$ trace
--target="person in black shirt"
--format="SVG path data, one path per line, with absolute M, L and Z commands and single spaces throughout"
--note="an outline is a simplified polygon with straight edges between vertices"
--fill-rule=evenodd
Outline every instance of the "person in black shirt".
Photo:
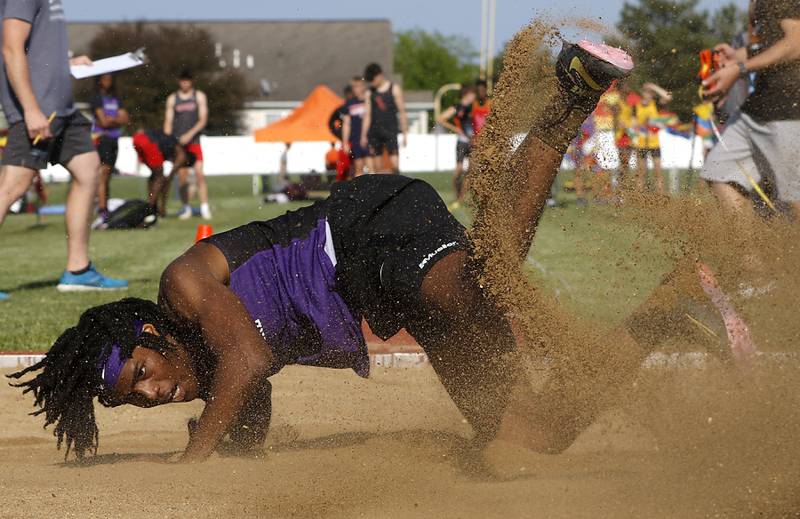
M 749 204 L 749 196 L 760 183 L 774 190 L 773 197 L 792 204 L 796 213 L 800 210 L 800 152 L 796 144 L 800 138 L 800 3 L 796 0 L 752 0 L 750 12 L 751 33 L 748 47 L 735 49 L 725 42 L 715 48 L 721 55 L 722 67 L 703 83 L 706 98 L 715 100 L 722 99 L 740 77 L 755 73 L 754 89 L 741 107 L 741 112 L 731 117 L 722 135 L 725 145 L 715 147 L 709 154 L 701 176 L 710 183 L 715 194 L 725 209 L 737 213 Z
M 365 68 L 364 78 L 370 87 L 365 96 L 365 110 L 361 138 L 361 146 L 369 149 L 369 168 L 372 173 L 380 172 L 382 168 L 381 160 L 385 150 L 388 155 L 391 165 L 391 173 L 395 174 L 399 173 L 399 158 L 398 133 L 402 132 L 402 147 L 407 143 L 408 123 L 402 88 L 386 78 L 381 67 L 376 63 L 372 63 Z

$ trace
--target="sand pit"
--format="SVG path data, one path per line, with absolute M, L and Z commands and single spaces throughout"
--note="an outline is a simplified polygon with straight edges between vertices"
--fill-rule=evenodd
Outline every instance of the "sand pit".
M 193 404 L 152 409 L 100 409 L 101 447 L 90 466 L 65 465 L 50 433 L 41 430 L 39 420 L 24 416 L 30 401 L 6 385 L 0 386 L 0 513 L 1 517 L 113 517 L 117 516 L 204 517 L 235 516 L 314 517 L 663 517 L 738 516 L 753 512 L 785 514 L 792 510 L 797 473 L 789 470 L 797 447 L 788 442 L 777 452 L 773 441 L 767 454 L 752 443 L 731 444 L 731 436 L 746 442 L 762 435 L 749 415 L 755 409 L 742 400 L 742 382 L 709 370 L 644 371 L 625 409 L 606 413 L 563 455 L 535 457 L 519 469 L 519 480 L 500 481 L 487 477 L 474 455 L 464 448 L 470 432 L 429 368 L 375 370 L 370 380 L 362 380 L 345 371 L 289 367 L 273 379 L 275 415 L 265 454 L 260 460 L 215 456 L 206 463 L 190 466 L 131 461 L 132 454 L 175 452 L 186 446 L 185 422 L 202 408 Z M 778 472 L 768 473 L 752 457 L 759 453 Z M 653 400 L 651 390 L 671 385 L 671 392 Z M 779 395 L 788 407 L 797 397 Z M 660 427 L 666 436 L 650 433 L 652 426 Z M 717 406 L 708 406 L 707 398 L 717 399 Z M 761 424 L 779 434 L 771 422 Z M 667 438 L 680 428 L 680 437 Z M 738 407 L 743 413 L 725 414 Z

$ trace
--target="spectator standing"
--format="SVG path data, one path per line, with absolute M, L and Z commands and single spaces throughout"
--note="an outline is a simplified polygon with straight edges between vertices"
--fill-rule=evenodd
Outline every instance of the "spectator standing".
M 386 79 L 380 64 L 372 63 L 365 68 L 364 78 L 371 88 L 366 93 L 364 122 L 361 138 L 361 146 L 369 149 L 370 172 L 377 173 L 384 151 L 388 154 L 391 167 L 391 173 L 399 175 L 399 156 L 398 133 L 402 132 L 402 146 L 406 146 L 408 129 L 408 122 L 402 87 Z
M 640 101 L 634 106 L 633 117 L 637 130 L 637 134 L 634 143 L 637 161 L 637 188 L 643 192 L 646 188 L 646 183 L 648 164 L 648 158 L 653 164 L 653 180 L 658 194 L 664 194 L 665 190 L 662 170 L 659 133 L 660 129 L 658 121 L 660 119 L 659 102 L 666 103 L 671 100 L 671 95 L 663 89 L 652 83 L 646 83 L 643 87 Z
M 209 205 L 207 184 L 204 172 L 204 160 L 200 137 L 207 124 L 208 118 L 208 107 L 205 93 L 195 88 L 192 72 L 184 69 L 178 76 L 178 90 L 168 97 L 163 132 L 175 136 L 185 152 L 190 153 L 195 157 L 195 163 L 193 168 L 195 173 L 201 205 L 201 215 L 203 219 L 209 220 L 213 217 Z M 183 206 L 178 218 L 187 219 L 192 216 L 192 210 L 189 204 L 187 185 L 188 179 L 188 168 L 182 168 L 178 170 Z
M 67 236 L 67 264 L 57 286 L 59 291 L 125 289 L 128 285 L 127 281 L 104 277 L 91 263 L 88 250 L 91 217 L 100 173 L 100 161 L 91 138 L 91 122 L 74 108 L 70 65 L 91 64 L 86 55 L 69 60 L 64 8 L 61 0 L 0 0 L 0 13 L 2 17 L 2 66 L 0 70 L 0 102 L 10 125 L 7 145 L 3 153 L 0 177 L 0 225 L 4 219 L 12 203 L 25 193 L 40 169 L 45 168 L 48 162 L 65 166 L 72 177 L 65 216 Z M 8 299 L 3 293 L 0 298 Z
M 366 109 L 365 102 L 367 86 L 361 77 L 353 77 L 349 83 L 354 96 L 346 101 L 343 113 L 343 124 L 342 141 L 344 149 L 351 159 L 352 171 L 352 176 L 359 176 L 364 173 L 367 158 L 369 154 L 368 149 L 361 145 L 361 137 Z
M 452 131 L 457 135 L 456 150 L 456 166 L 453 178 L 453 186 L 456 199 L 454 203 L 450 205 L 450 209 L 456 209 L 463 202 L 467 189 L 467 185 L 465 181 L 465 172 L 464 163 L 470 154 L 474 136 L 472 112 L 473 104 L 476 100 L 475 89 L 471 86 L 462 86 L 460 93 L 460 99 L 458 103 L 442 112 L 437 120 L 438 124 Z
M 737 49 L 726 43 L 720 44 L 715 48 L 721 55 L 721 68 L 704 81 L 705 94 L 708 99 L 718 99 L 727 94 L 740 78 L 756 73 L 753 89 L 742 106 L 741 111 L 732 115 L 721 136 L 726 145 L 712 148 L 700 176 L 707 181 L 724 209 L 749 218 L 753 213 L 748 208 L 754 187 L 768 179 L 772 182 L 777 198 L 792 205 L 796 214 L 800 209 L 800 149 L 797 145 L 800 134 L 800 25 L 800 2 L 784 0 L 752 0 L 750 8 L 750 31 L 749 46 Z
M 118 155 L 118 141 L 124 127 L 129 121 L 129 116 L 121 101 L 117 96 L 114 77 L 110 74 L 105 74 L 98 77 L 96 83 L 96 91 L 90 104 L 94 122 L 92 133 L 96 136 L 95 141 L 100 161 L 100 182 L 98 188 L 98 213 L 100 218 L 103 222 L 108 216 L 108 201 L 110 190 L 110 179 L 115 167 Z

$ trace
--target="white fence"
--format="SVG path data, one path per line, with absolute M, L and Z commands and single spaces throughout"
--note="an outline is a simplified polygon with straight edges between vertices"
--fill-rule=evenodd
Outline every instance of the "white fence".
M 256 143 L 251 135 L 232 137 L 203 137 L 201 142 L 203 147 L 206 175 L 277 174 L 284 146 L 280 143 Z M 408 144 L 400 150 L 401 171 L 408 172 L 452 171 L 455 167 L 456 136 L 451 134 L 408 134 Z M 321 172 L 325 170 L 324 157 L 331 144 L 316 142 L 295 142 L 288 153 L 288 171 L 294 173 Z M 684 169 L 688 167 L 692 150 L 691 141 L 662 131 L 661 136 L 662 163 L 665 169 L 675 168 Z M 130 137 L 122 137 L 119 142 L 119 155 L 116 166 L 121 173 L 145 176 L 149 175 L 148 169 L 139 163 Z M 609 132 L 599 132 L 594 137 L 597 141 L 597 151 L 602 166 L 612 170 L 619 165 L 619 157 Z M 42 173 L 46 181 L 65 181 L 69 176 L 61 166 L 51 166 Z M 698 137 L 695 147 L 693 167 L 697 168 L 702 166 L 701 144 Z M 565 167 L 571 166 L 565 162 Z

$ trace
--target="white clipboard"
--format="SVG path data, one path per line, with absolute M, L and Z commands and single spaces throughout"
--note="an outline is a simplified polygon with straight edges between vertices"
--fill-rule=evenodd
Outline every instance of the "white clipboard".
M 146 62 L 146 57 L 143 48 L 136 51 L 116 56 L 93 61 L 92 65 L 79 65 L 71 66 L 70 69 L 72 76 L 77 79 L 82 79 L 133 68 L 141 65 Z

